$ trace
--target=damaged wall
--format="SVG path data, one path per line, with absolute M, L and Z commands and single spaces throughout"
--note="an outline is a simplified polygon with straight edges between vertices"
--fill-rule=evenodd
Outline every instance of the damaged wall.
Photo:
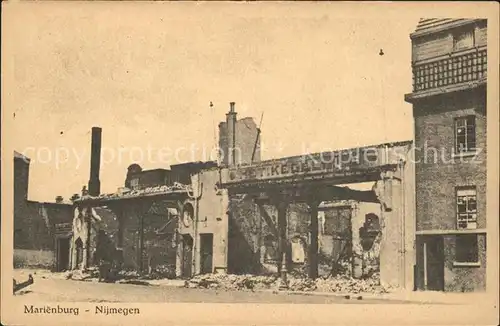
M 365 225 L 367 215 L 380 217 L 380 204 L 346 201 L 323 205 L 318 215 L 319 221 L 319 276 L 327 276 L 340 268 L 339 264 L 344 266 L 343 273 L 352 273 L 352 266 L 354 262 L 349 259 L 353 251 L 360 257 L 358 261 L 359 269 L 353 276 L 358 277 L 378 271 L 378 263 L 380 236 L 378 232 L 370 245 L 364 250 L 360 240 L 367 237 L 360 234 L 360 229 Z M 249 196 L 234 196 L 230 201 L 228 264 L 229 273 L 243 274 L 247 273 L 258 274 L 277 273 L 280 260 L 278 256 L 277 211 L 273 205 L 256 205 Z M 309 225 L 310 221 L 309 209 L 306 204 L 291 203 L 287 212 L 288 227 L 287 232 L 289 243 L 289 271 L 293 273 L 307 275 L 308 257 L 308 247 L 310 243 Z M 353 237 L 354 245 L 352 245 L 351 236 Z
M 176 276 L 189 277 L 185 274 L 195 275 L 200 273 L 227 272 L 228 236 L 228 199 L 227 190 L 214 187 L 220 179 L 219 169 L 213 168 L 201 171 L 192 177 L 193 197 L 181 203 L 181 215 L 178 229 L 179 237 L 177 243 Z M 194 216 L 185 222 L 184 207 L 190 207 Z M 206 242 L 209 238 L 213 243 Z
M 158 273 L 172 276 L 175 272 L 176 250 L 176 230 L 178 226 L 178 220 L 177 216 L 172 216 L 168 211 L 167 204 L 160 200 L 151 202 L 145 201 L 136 205 L 128 205 L 123 208 L 122 217 L 123 246 L 123 267 L 128 270 L 142 271 L 144 273 Z
M 14 267 L 37 267 L 50 268 L 54 267 L 55 259 L 55 248 L 56 234 L 55 225 L 59 223 L 71 223 L 72 219 L 72 205 L 61 203 L 44 203 L 28 200 L 29 173 L 30 159 L 16 152 L 14 154 L 14 211 L 13 230 L 14 228 L 13 245 L 14 250 L 13 261 Z

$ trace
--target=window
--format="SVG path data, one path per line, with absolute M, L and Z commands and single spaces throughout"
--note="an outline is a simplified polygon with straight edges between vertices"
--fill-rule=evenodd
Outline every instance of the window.
M 454 51 L 457 51 L 474 47 L 475 43 L 474 36 L 474 29 L 468 28 L 470 29 L 462 29 L 453 34 L 453 47 Z
M 456 254 L 455 261 L 458 263 L 478 263 L 478 238 L 477 234 L 463 234 L 456 236 Z
M 477 229 L 477 204 L 476 191 L 475 187 L 470 187 L 466 188 L 457 189 L 457 229 Z
M 475 116 L 468 116 L 466 117 L 462 117 L 455 119 L 455 153 L 459 153 L 472 152 L 476 150 L 476 145 Z
M 139 179 L 137 178 L 135 178 L 130 181 L 130 185 L 132 189 L 138 189 L 139 185 Z

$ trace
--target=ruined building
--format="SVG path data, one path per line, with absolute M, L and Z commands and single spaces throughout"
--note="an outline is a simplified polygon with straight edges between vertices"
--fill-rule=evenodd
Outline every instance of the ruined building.
M 14 152 L 14 257 L 14 267 L 43 267 L 51 269 L 58 269 L 57 263 L 68 261 L 69 257 L 69 239 L 71 230 L 71 226 L 72 205 L 58 200 L 55 202 L 40 202 L 29 200 L 28 195 L 29 181 L 30 159 L 18 152 Z
M 406 101 L 413 104 L 416 156 L 416 283 L 418 289 L 454 291 L 482 291 L 486 286 L 486 118 L 487 60 L 487 21 L 483 19 L 421 19 L 415 31 L 411 34 L 412 48 L 413 92 L 405 96 Z
M 238 120 L 234 102 L 230 102 L 230 111 L 226 115 L 226 121 L 219 124 L 219 145 L 221 157 L 221 165 L 227 166 L 230 165 L 245 165 L 261 161 L 260 144 L 260 131 L 257 127 L 255 120 L 249 116 L 242 119 Z
M 167 271 L 171 277 L 189 278 L 200 273 L 227 273 L 280 274 L 285 287 L 287 274 L 292 273 L 313 278 L 341 273 L 361 278 L 380 271 L 382 284 L 405 288 L 413 287 L 413 187 L 413 165 L 406 158 L 412 141 L 385 144 L 262 161 L 259 152 L 260 132 L 252 118 L 237 120 L 233 102 L 224 122 L 220 124 L 220 146 L 230 154 L 228 159 L 222 158 L 219 165 L 214 162 L 195 162 L 173 165 L 168 169 L 144 170 L 134 163 L 128 169 L 124 185 L 112 194 L 83 194 L 75 204 L 70 268 L 86 268 L 108 259 L 125 269 L 131 269 L 144 273 L 161 273 Z M 370 183 L 370 190 L 357 190 L 344 185 Z M 92 171 L 91 176 L 99 176 L 98 172 Z

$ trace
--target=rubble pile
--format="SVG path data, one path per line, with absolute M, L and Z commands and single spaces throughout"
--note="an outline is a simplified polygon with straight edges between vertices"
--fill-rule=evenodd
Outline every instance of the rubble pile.
M 186 192 L 191 193 L 192 189 L 191 185 L 187 185 L 176 182 L 171 186 L 163 185 L 159 186 L 149 187 L 142 189 L 123 189 L 119 192 L 113 193 L 103 193 L 98 196 L 92 196 L 87 194 L 75 199 L 75 202 L 82 202 L 87 200 L 106 199 L 126 198 L 131 197 L 136 197 L 148 194 L 157 193 L 182 192 Z
M 65 279 L 78 280 L 85 280 L 96 279 L 99 277 L 99 273 L 97 269 L 96 268 L 92 268 L 85 271 L 79 270 L 68 271 L 63 274 Z
M 380 285 L 379 278 L 379 274 L 374 274 L 371 278 L 365 279 L 355 279 L 348 276 L 343 275 L 335 276 L 337 277 L 321 278 L 317 279 L 315 283 L 316 287 L 316 291 L 323 292 L 331 292 L 350 293 L 354 294 L 363 293 L 379 294 L 388 292 L 389 290 Z
M 313 279 L 290 276 L 288 280 L 288 288 L 292 291 L 305 291 L 328 292 L 349 293 L 353 294 L 366 293 L 377 294 L 388 293 L 388 289 L 381 286 L 379 282 L 379 274 L 374 274 L 371 278 L 365 279 L 355 279 L 344 275 L 340 275 L 333 277 Z M 237 275 L 211 274 L 194 276 L 191 280 L 185 282 L 185 287 L 192 288 L 212 288 L 230 290 L 249 290 L 272 289 L 278 289 L 280 282 L 279 277 L 274 276 Z
M 202 275 L 197 275 L 185 283 L 185 287 L 194 288 L 219 288 L 229 290 L 243 290 L 266 289 L 277 283 L 277 276 L 258 276 L 247 274 L 249 275 L 236 275 L 230 274 L 226 275 L 222 274 L 204 274 Z
M 140 275 L 137 271 L 131 270 L 121 270 L 117 272 L 119 280 L 120 279 L 124 279 L 128 280 L 133 279 L 137 279 L 141 276 Z

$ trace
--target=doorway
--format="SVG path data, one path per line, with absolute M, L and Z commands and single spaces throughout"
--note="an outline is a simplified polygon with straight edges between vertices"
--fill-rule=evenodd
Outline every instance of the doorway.
M 184 235 L 182 235 L 182 263 L 181 276 L 184 278 L 190 278 L 192 275 L 192 266 L 193 258 L 192 254 L 193 248 L 193 238 L 188 234 Z
M 76 259 L 75 260 L 76 264 L 76 269 L 81 269 L 83 265 L 83 243 L 80 237 L 75 242 Z
M 69 236 L 64 238 L 58 238 L 57 241 L 56 251 L 57 253 L 57 271 L 59 272 L 64 271 L 69 269 L 70 244 L 70 240 Z
M 424 256 L 426 288 L 427 290 L 438 291 L 444 291 L 444 240 L 442 236 L 430 236 L 425 240 L 424 247 Z
M 212 273 L 213 265 L 213 234 L 200 234 L 200 252 L 201 264 L 200 273 L 203 274 Z

